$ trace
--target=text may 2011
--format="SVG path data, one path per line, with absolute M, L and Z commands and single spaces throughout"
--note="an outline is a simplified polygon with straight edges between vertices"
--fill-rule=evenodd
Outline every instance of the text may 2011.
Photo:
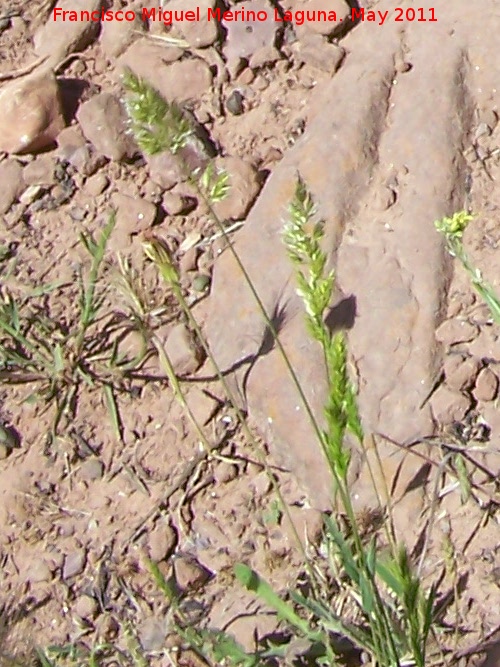
M 276 8 L 272 17 L 268 11 L 262 10 L 257 11 L 244 9 L 229 11 L 224 11 L 219 8 L 207 8 L 206 20 L 253 22 L 264 22 L 274 18 L 274 22 L 286 22 L 302 25 L 307 22 L 337 22 L 345 19 L 355 23 L 362 21 L 382 25 L 391 19 L 397 22 L 437 22 L 434 8 L 401 8 L 397 7 L 390 10 L 369 10 L 353 8 L 347 17 L 338 16 L 334 10 L 300 10 L 279 12 Z M 128 10 L 120 10 L 116 11 L 103 9 L 94 11 L 82 10 L 78 11 L 66 10 L 56 6 L 52 11 L 54 21 L 90 21 L 94 22 L 105 21 L 131 22 L 137 19 L 136 11 Z M 192 22 L 202 20 L 202 13 L 199 6 L 192 10 L 164 10 L 160 8 L 142 8 L 142 20 L 158 21 L 168 25 L 179 22 Z

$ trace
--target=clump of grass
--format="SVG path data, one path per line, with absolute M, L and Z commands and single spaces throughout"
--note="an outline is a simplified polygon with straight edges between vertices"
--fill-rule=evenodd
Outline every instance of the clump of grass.
M 48 296 L 62 285 L 47 285 L 34 291 L 30 298 L 19 302 L 4 288 L 0 308 L 0 331 L 4 335 L 0 341 L 0 377 L 6 383 L 35 385 L 36 389 L 30 393 L 26 400 L 41 400 L 48 406 L 55 404 L 55 413 L 51 436 L 57 436 L 63 416 L 69 423 L 75 416 L 79 389 L 83 386 L 101 388 L 117 438 L 122 434 L 115 392 L 116 383 L 129 367 L 120 357 L 117 345 L 110 343 L 107 332 L 98 333 L 96 327 L 102 315 L 107 290 L 99 286 L 105 263 L 105 255 L 108 242 L 115 225 L 115 218 L 113 214 L 96 240 L 91 235 L 81 234 L 81 241 L 91 257 L 90 268 L 86 275 L 80 270 L 77 280 L 78 290 L 78 311 L 76 317 L 68 323 L 51 319 L 50 312 L 36 305 L 36 299 L 41 296 Z
M 324 428 L 318 427 L 279 340 L 279 331 L 267 314 L 212 205 L 227 196 L 229 175 L 217 172 L 211 162 L 203 171 L 186 172 L 186 178 L 196 187 L 234 255 L 262 313 L 266 328 L 287 364 L 314 425 L 320 448 L 332 473 L 332 494 L 340 500 L 343 516 L 338 513 L 324 515 L 325 539 L 323 557 L 327 575 L 311 564 L 304 550 L 304 561 L 311 585 L 279 595 L 263 577 L 242 562 L 234 565 L 234 577 L 244 587 L 259 597 L 275 612 L 289 633 L 281 644 L 269 643 L 253 653 L 245 650 L 229 633 L 192 625 L 183 608 L 184 598 L 154 563 L 147 563 L 152 577 L 168 602 L 170 627 L 209 665 L 250 667 L 291 662 L 293 651 L 304 664 L 319 666 L 345 664 L 346 644 L 374 667 L 425 667 L 429 662 L 429 641 L 435 621 L 435 586 L 426 589 L 404 545 L 397 545 L 389 516 L 385 515 L 387 540 L 382 549 L 377 535 L 367 539 L 355 512 L 348 480 L 352 456 L 345 439 L 349 432 L 363 449 L 365 436 L 357 405 L 356 390 L 349 377 L 346 335 L 341 331 L 331 333 L 324 320 L 333 298 L 336 272 L 327 268 L 327 256 L 322 247 L 324 223 L 318 219 L 315 205 L 305 183 L 299 178 L 283 234 L 284 244 L 295 270 L 297 290 L 303 302 L 308 330 L 323 352 L 328 383 Z M 148 84 L 129 73 L 124 78 L 131 129 L 142 151 L 151 154 L 166 150 L 177 156 L 193 136 L 193 128 L 180 108 L 167 102 Z M 153 234 L 143 242 L 144 253 L 153 262 L 179 304 L 190 327 L 209 356 L 231 404 L 236 405 L 224 376 L 213 358 L 182 291 L 179 273 L 169 248 Z M 463 248 L 462 235 L 472 216 L 459 213 L 435 223 L 438 231 L 444 235 L 449 253 L 461 261 L 473 284 L 488 305 L 496 322 L 500 321 L 500 303 L 492 289 L 473 266 Z M 86 289 L 82 291 L 80 329 L 75 339 L 80 358 L 84 356 L 88 330 L 96 320 L 99 301 L 94 290 L 103 252 L 98 244 L 88 243 L 87 248 L 96 262 Z M 148 335 L 176 397 L 184 407 L 208 455 L 215 451 L 189 410 L 179 378 L 159 341 L 151 331 Z M 139 328 L 149 331 L 144 303 L 136 292 L 129 267 L 122 265 L 122 276 L 134 303 Z M 28 347 L 25 331 L 20 326 L 18 343 L 36 372 L 45 367 L 46 357 L 38 364 L 38 355 L 47 351 Z M 116 654 L 119 665 L 122 661 L 116 646 L 96 647 L 77 661 L 97 665 L 98 657 Z M 137 643 L 130 652 L 132 664 L 143 666 L 148 661 Z M 49 358 L 53 369 L 63 357 L 61 345 Z M 271 476 L 283 513 L 288 511 Z M 11 327 L 17 322 L 14 310 L 6 318 Z M 40 656 L 43 667 L 54 667 L 56 662 L 43 660 L 43 652 Z M 240 423 L 246 428 L 245 415 L 236 409 Z
M 299 293 L 304 303 L 308 328 L 311 335 L 320 344 L 324 354 L 329 386 L 325 410 L 327 427 L 320 433 L 320 441 L 345 512 L 348 531 L 345 535 L 334 516 L 325 516 L 325 526 L 332 568 L 337 584 L 350 600 L 353 612 L 351 622 L 347 621 L 344 614 L 336 612 L 328 593 L 320 599 L 292 592 L 291 598 L 303 611 L 299 615 L 292 606 L 277 596 L 270 586 L 245 565 L 238 565 L 235 570 L 237 578 L 274 608 L 282 618 L 310 643 L 323 646 L 324 653 L 318 664 L 337 664 L 338 648 L 335 641 L 338 636 L 349 638 L 354 646 L 369 655 L 373 664 L 382 667 L 425 666 L 428 639 L 433 620 L 434 588 L 426 592 L 418 576 L 414 573 L 407 550 L 390 540 L 389 552 L 381 559 L 375 539 L 365 545 L 352 502 L 348 479 L 350 453 L 345 444 L 346 431 L 350 430 L 362 445 L 363 431 L 357 407 L 354 388 L 348 378 L 346 341 L 344 332 L 331 334 L 324 320 L 333 297 L 335 273 L 326 269 L 327 257 L 321 246 L 324 224 L 321 220 L 314 223 L 315 207 L 304 183 L 299 179 L 290 209 L 290 219 L 284 229 L 284 241 L 291 260 L 295 267 Z M 304 619 L 303 612 L 309 613 L 309 620 Z
M 354 623 L 347 622 L 326 602 L 329 592 L 317 588 L 317 581 L 312 581 L 313 596 L 309 598 L 292 592 L 292 604 L 283 599 L 256 573 L 243 564 L 235 565 L 235 577 L 247 588 L 253 591 L 269 604 L 295 633 L 320 649 L 317 664 L 336 664 L 337 643 L 333 636 L 348 637 L 356 647 L 369 654 L 374 663 L 386 667 L 399 667 L 405 663 L 424 667 L 427 641 L 431 626 L 434 591 L 425 592 L 417 576 L 413 574 L 406 549 L 393 545 L 391 556 L 379 559 L 375 541 L 366 546 L 357 522 L 348 484 L 350 453 L 344 442 L 348 430 L 363 444 L 363 431 L 357 407 L 355 390 L 348 377 L 346 339 L 342 331 L 332 335 L 324 321 L 326 310 L 331 304 L 335 282 L 334 272 L 326 270 L 327 258 L 321 247 L 323 222 L 313 222 L 315 207 L 304 183 L 299 179 L 290 211 L 290 219 L 284 230 L 284 240 L 290 258 L 296 269 L 298 291 L 305 305 L 308 330 L 323 350 L 329 388 L 325 409 L 326 428 L 321 430 L 313 418 L 320 445 L 328 462 L 335 485 L 347 518 L 348 536 L 344 535 L 334 517 L 328 517 L 325 522 L 328 544 L 338 577 L 361 619 Z M 168 114 L 168 108 L 158 100 L 159 94 L 144 83 L 140 84 L 129 76 L 124 83 L 134 101 L 130 103 L 132 126 L 139 130 L 138 136 L 144 149 L 150 152 L 158 147 L 155 137 L 163 137 L 162 150 L 168 149 L 175 153 L 181 142 L 171 142 L 170 135 L 182 135 L 182 141 L 189 140 L 181 124 L 176 128 L 179 118 Z M 157 244 L 147 244 L 146 250 L 182 304 L 177 275 L 171 260 Z M 217 648 L 225 647 L 224 659 L 231 664 L 253 665 L 264 656 L 244 654 L 226 634 L 211 635 Z M 212 184 L 209 168 L 195 181 L 210 206 L 215 196 L 225 195 L 226 182 Z M 286 355 L 258 297 L 254 295 L 286 361 Z M 242 266 L 242 275 L 254 292 L 253 285 Z M 144 109 L 138 114 L 140 105 L 151 105 L 151 113 Z M 137 117 L 148 123 L 138 128 Z M 222 226 L 211 208 L 215 224 Z M 274 647 L 274 655 L 280 655 L 281 649 Z M 299 614 L 295 609 L 295 604 L 303 610 Z M 163 126 L 172 123 L 167 132 Z M 189 319 L 189 308 L 183 305 Z M 189 174 L 191 179 L 200 174 Z
M 452 217 L 444 217 L 434 223 L 437 231 L 443 235 L 446 242 L 447 248 L 451 256 L 457 258 L 466 271 L 470 279 L 472 285 L 490 309 L 492 317 L 496 324 L 500 324 L 500 299 L 491 285 L 486 282 L 483 277 L 480 270 L 473 265 L 463 245 L 463 235 L 465 230 L 474 217 L 464 211 L 454 213 Z

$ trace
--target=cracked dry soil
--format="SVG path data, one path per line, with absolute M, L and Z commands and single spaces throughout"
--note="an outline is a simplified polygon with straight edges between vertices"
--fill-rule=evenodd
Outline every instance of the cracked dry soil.
M 192 381 L 184 384 L 192 411 L 205 426 L 216 455 L 205 458 L 197 436 L 173 396 L 154 353 L 139 367 L 115 379 L 121 426 L 118 438 L 99 387 L 79 386 L 74 414 L 55 439 L 48 439 L 54 414 L 40 402 L 26 401 L 37 385 L 9 383 L 2 372 L 1 421 L 18 435 L 15 448 L 4 449 L 0 463 L 0 550 L 4 656 L 28 660 L 34 645 L 124 643 L 123 624 L 132 624 L 152 664 L 166 665 L 166 650 L 182 665 L 196 664 L 169 628 L 164 601 L 144 565 L 146 555 L 190 593 L 192 621 L 230 630 L 247 648 L 277 629 L 277 620 L 233 582 L 231 564 L 243 559 L 282 591 L 295 582 L 302 568 L 290 528 L 277 510 L 270 484 L 216 382 L 203 381 L 214 373 L 187 344 L 179 311 L 141 250 L 141 234 L 151 228 L 167 241 L 180 265 L 183 288 L 222 368 L 236 368 L 233 377 L 302 535 L 317 545 L 328 496 L 324 465 L 275 350 L 256 357 L 262 342 L 262 324 L 248 291 L 201 203 L 168 160 L 144 158 L 125 134 L 120 77 L 124 64 L 190 111 L 206 132 L 232 179 L 233 192 L 219 213 L 235 230 L 235 244 L 270 314 L 285 303 L 282 339 L 318 414 L 325 394 L 319 353 L 306 336 L 280 234 L 297 173 L 305 179 L 327 224 L 327 243 L 341 292 L 332 310 L 333 325 L 348 329 L 349 348 L 366 429 L 377 434 L 378 445 L 401 539 L 413 547 L 425 530 L 438 488 L 439 503 L 423 569 L 426 582 L 441 576 L 443 594 L 457 586 L 461 593 L 444 615 L 444 622 L 460 628 L 461 665 L 477 665 L 485 656 L 468 650 L 486 638 L 493 643 L 500 622 L 498 496 L 500 417 L 498 406 L 499 332 L 459 267 L 446 255 L 432 222 L 463 207 L 478 214 L 465 236 L 465 246 L 490 283 L 500 291 L 500 140 L 497 44 L 500 2 L 488 0 L 477 7 L 463 0 L 418 3 L 425 11 L 435 8 L 437 22 L 358 23 L 346 33 L 336 26 L 260 24 L 186 25 L 173 32 L 160 23 L 140 21 L 141 3 L 113 3 L 139 13 L 134 25 L 61 26 L 51 21 L 47 3 L 11 1 L 0 8 L 0 75 L 23 69 L 42 57 L 49 77 L 56 71 L 67 128 L 56 132 L 54 146 L 22 155 L 0 153 L 1 289 L 67 331 L 77 321 L 77 274 L 88 271 L 89 258 L 79 241 L 79 233 L 101 231 L 111 209 L 118 210 L 104 272 L 106 315 L 91 333 L 103 351 L 114 344 L 131 360 L 142 344 L 128 324 L 129 303 L 119 285 L 117 251 L 139 275 L 156 334 Z M 471 449 L 473 493 L 466 502 L 440 464 L 456 444 L 457 427 Z M 374 505 L 365 459 L 356 453 L 352 487 L 361 514 Z M 29 97 L 12 120 L 0 110 L 1 140 L 17 136 L 35 98 Z M 95 7 L 90 0 L 65 0 L 65 9 Z M 393 14 L 393 4 L 380 0 L 365 8 Z M 470 428 L 485 424 L 486 441 L 476 442 Z M 279 3 L 284 12 L 305 9 L 304 2 Z M 455 650 L 453 632 L 440 637 L 444 649 Z M 57 286 L 41 297 L 32 294 L 43 285 Z M 498 664 L 491 649 L 484 667 Z M 192 6 L 185 0 L 170 0 L 180 9 Z M 341 1 L 333 3 L 339 13 L 348 11 Z

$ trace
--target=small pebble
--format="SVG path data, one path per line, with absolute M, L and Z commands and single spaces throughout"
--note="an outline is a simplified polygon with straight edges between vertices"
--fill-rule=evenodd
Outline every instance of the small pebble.
M 148 550 L 150 559 L 156 563 L 163 561 L 168 557 L 174 548 L 176 543 L 176 535 L 173 529 L 168 523 L 160 522 L 149 535 L 148 544 Z
M 206 291 L 209 287 L 211 281 L 209 276 L 205 274 L 198 274 L 193 280 L 192 286 L 194 290 L 201 293 Z
M 93 457 L 83 462 L 80 468 L 79 473 L 80 478 L 86 481 L 93 481 L 102 478 L 104 470 L 104 464 L 98 459 Z
M 223 484 L 233 480 L 237 477 L 238 471 L 236 466 L 227 462 L 221 462 L 217 467 L 214 474 L 215 481 L 219 484 Z
M 244 110 L 243 103 L 244 99 L 240 91 L 234 90 L 227 99 L 226 103 L 226 107 L 229 112 L 233 115 L 237 116 L 242 114 Z
M 481 401 L 490 401 L 494 400 L 498 392 L 499 380 L 495 373 L 489 368 L 483 368 L 478 374 L 473 394 L 476 400 Z
M 79 549 L 70 553 L 65 556 L 62 574 L 63 579 L 67 580 L 82 573 L 85 568 L 87 556 L 85 549 Z
M 90 620 L 94 619 L 97 615 L 99 608 L 97 601 L 93 598 L 86 595 L 82 595 L 77 599 L 75 606 L 75 611 L 78 616 L 83 619 Z
M 193 590 L 201 586 L 208 581 L 210 574 L 201 564 L 197 562 L 195 558 L 188 556 L 182 556 L 175 559 L 174 566 L 176 581 L 181 590 Z
M 87 193 L 92 196 L 97 196 L 103 193 L 108 186 L 109 180 L 104 173 L 99 172 L 89 177 L 86 181 L 84 188 Z
M 53 577 L 52 573 L 49 567 L 46 562 L 40 559 L 36 559 L 31 565 L 29 572 L 29 578 L 30 582 L 34 583 L 38 583 L 47 582 L 51 581 Z

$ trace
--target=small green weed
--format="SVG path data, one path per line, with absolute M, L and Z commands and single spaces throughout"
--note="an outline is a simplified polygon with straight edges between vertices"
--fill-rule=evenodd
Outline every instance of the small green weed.
M 464 211 L 455 213 L 452 217 L 445 217 L 435 222 L 435 226 L 438 232 L 444 236 L 448 251 L 452 257 L 457 258 L 466 271 L 473 286 L 482 298 L 489 308 L 493 319 L 496 324 L 500 324 L 500 299 L 492 287 L 483 278 L 479 269 L 474 267 L 463 245 L 463 234 L 468 225 L 474 218 Z
M 120 437 L 121 426 L 116 399 L 116 388 L 128 371 L 135 367 L 137 360 L 132 363 L 120 355 L 117 343 L 112 341 L 113 326 L 102 311 L 107 290 L 100 285 L 105 264 L 105 253 L 109 238 L 115 225 L 115 219 L 113 215 L 96 240 L 90 235 L 81 234 L 81 241 L 88 252 L 91 260 L 87 276 L 80 270 L 77 280 L 78 292 L 78 314 L 70 323 L 52 319 L 48 310 L 38 304 L 37 298 L 46 297 L 63 286 L 51 285 L 36 289 L 27 299 L 17 300 L 4 288 L 0 305 L 0 332 L 4 335 L 0 341 L 0 376 L 5 383 L 34 385 L 36 389 L 30 392 L 25 401 L 41 400 L 48 406 L 55 404 L 55 415 L 53 423 L 52 436 L 57 436 L 63 416 L 70 422 L 75 414 L 79 391 L 82 386 L 99 387 L 102 391 L 116 435 Z

